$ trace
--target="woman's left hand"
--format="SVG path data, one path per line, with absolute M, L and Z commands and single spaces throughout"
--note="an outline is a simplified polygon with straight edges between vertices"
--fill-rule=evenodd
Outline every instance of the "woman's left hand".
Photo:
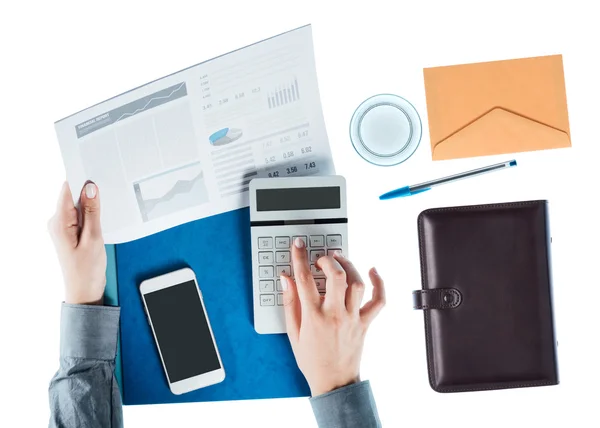
M 80 211 L 75 207 L 69 185 L 65 182 L 62 188 L 55 214 L 49 222 L 49 228 L 57 253 L 62 270 L 66 289 L 65 302 L 75 304 L 102 304 L 103 297 L 106 281 L 106 271 L 107 259 L 102 236 L 100 221 L 100 204 L 98 188 L 93 182 L 86 183 L 80 194 Z

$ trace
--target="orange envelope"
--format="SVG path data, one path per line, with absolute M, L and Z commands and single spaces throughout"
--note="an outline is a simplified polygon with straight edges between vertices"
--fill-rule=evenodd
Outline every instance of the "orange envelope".
M 424 68 L 424 75 L 432 156 L 432 160 L 441 160 L 569 147 L 571 145 L 563 67 L 561 55 L 548 56 L 441 67 Z

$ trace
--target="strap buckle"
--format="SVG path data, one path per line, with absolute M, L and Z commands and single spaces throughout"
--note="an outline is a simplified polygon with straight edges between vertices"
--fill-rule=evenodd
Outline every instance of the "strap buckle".
M 459 306 L 462 302 L 462 294 L 457 289 L 451 288 L 443 288 L 439 289 L 417 290 L 413 291 L 413 309 L 421 310 L 438 309 L 453 309 Z

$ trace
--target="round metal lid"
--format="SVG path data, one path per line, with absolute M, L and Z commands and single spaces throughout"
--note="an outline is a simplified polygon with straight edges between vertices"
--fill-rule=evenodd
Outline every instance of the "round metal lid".
M 359 105 L 352 117 L 350 124 L 350 137 L 353 145 L 358 154 L 366 160 L 376 165 L 389 166 L 398 164 L 409 158 L 418 147 L 421 139 L 422 129 L 421 120 L 414 106 L 402 97 L 390 94 L 380 94 L 369 98 Z

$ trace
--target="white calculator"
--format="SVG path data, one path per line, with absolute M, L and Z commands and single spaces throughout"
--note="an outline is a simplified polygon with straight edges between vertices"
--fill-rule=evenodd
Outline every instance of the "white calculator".
M 261 334 L 273 334 L 286 332 L 282 290 L 279 278 L 282 273 L 294 276 L 291 257 L 291 246 L 295 238 L 299 237 L 306 243 L 311 269 L 318 289 L 321 294 L 325 294 L 325 278 L 323 272 L 315 264 L 319 257 L 332 253 L 338 249 L 347 255 L 347 219 L 345 179 L 341 176 L 313 176 L 309 177 L 274 178 L 260 178 L 250 181 L 250 211 L 251 229 L 254 323 L 255 330 Z

